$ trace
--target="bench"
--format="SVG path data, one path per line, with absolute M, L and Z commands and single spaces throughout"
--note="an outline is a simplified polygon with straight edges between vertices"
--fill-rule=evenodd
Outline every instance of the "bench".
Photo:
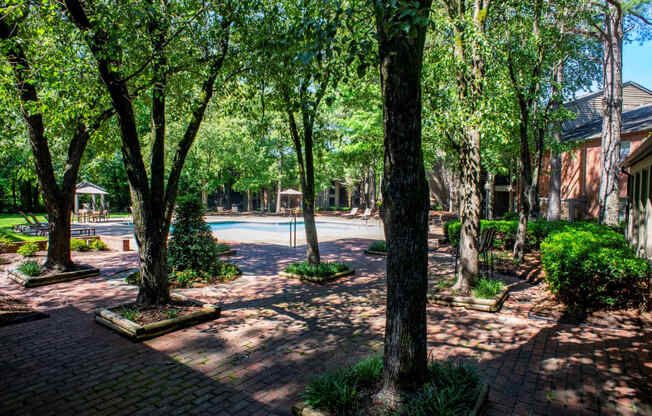
M 484 264 L 488 272 L 490 277 L 493 277 L 493 260 L 492 255 L 494 240 L 497 231 L 496 227 L 488 227 L 483 230 L 480 237 L 479 246 L 478 252 L 480 260 L 484 258 Z M 459 257 L 459 253 L 460 249 L 459 244 L 455 251 L 455 273 L 457 273 L 457 266 Z

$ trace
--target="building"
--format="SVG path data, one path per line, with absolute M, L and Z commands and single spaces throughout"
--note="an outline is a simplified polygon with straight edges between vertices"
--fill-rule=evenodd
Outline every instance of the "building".
M 576 219 L 584 217 L 597 217 L 599 213 L 599 200 L 601 139 L 602 121 L 601 111 L 603 91 L 599 91 L 565 104 L 577 114 L 576 119 L 565 122 L 563 126 L 562 141 L 566 144 L 574 145 L 574 149 L 562 154 L 562 186 L 561 190 L 562 206 L 562 216 L 567 219 Z M 634 82 L 623 83 L 623 104 L 621 142 L 621 161 L 637 149 L 652 130 L 652 91 Z M 542 175 L 540 184 L 541 212 L 546 213 L 549 190 L 549 158 L 545 158 L 544 165 L 548 167 L 547 174 Z M 623 173 L 620 179 L 620 195 L 622 203 L 622 216 L 624 220 L 627 192 L 627 175 Z
M 626 238 L 636 250 L 638 255 L 643 257 L 652 258 L 652 161 L 652 139 L 648 138 L 634 151 L 625 159 L 622 166 L 628 177 Z

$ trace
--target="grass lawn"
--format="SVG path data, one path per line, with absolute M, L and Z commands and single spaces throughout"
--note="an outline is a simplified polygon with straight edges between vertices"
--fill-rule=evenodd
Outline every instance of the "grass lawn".
M 14 225 L 25 224 L 26 222 L 22 215 L 18 214 L 0 214 L 0 233 L 6 236 L 13 241 L 31 241 L 46 240 L 48 237 L 27 235 L 15 232 L 11 229 Z M 47 216 L 44 214 L 35 214 L 36 218 L 41 222 L 47 222 Z
M 12 229 L 13 226 L 26 223 L 26 222 L 22 215 L 17 213 L 7 213 L 3 214 L 0 214 L 0 233 L 6 236 L 13 241 L 30 241 L 47 240 L 48 237 L 27 235 L 15 232 Z M 118 213 L 111 213 L 109 218 L 119 218 L 128 217 L 132 214 L 125 212 L 120 212 Z M 34 214 L 38 220 L 43 223 L 47 223 L 47 214 L 39 213 L 38 214 Z

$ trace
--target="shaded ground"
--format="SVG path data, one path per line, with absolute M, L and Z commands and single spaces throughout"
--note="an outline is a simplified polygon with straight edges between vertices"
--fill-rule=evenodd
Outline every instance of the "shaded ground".
M 235 260 L 246 274 L 233 282 L 205 288 L 178 290 L 192 297 L 223 306 L 222 318 L 135 345 L 93 321 L 93 309 L 133 300 L 137 290 L 115 274 L 136 264 L 136 253 L 91 253 L 77 258 L 102 269 L 102 276 L 26 290 L 2 276 L 0 290 L 51 314 L 48 319 L 0 328 L 0 414 L 153 414 L 286 415 L 307 380 L 318 373 L 382 350 L 385 300 L 384 257 L 363 254 L 370 240 L 343 240 L 321 244 L 323 260 L 352 262 L 357 274 L 324 286 L 277 278 L 276 273 L 291 260 L 304 258 L 304 250 L 272 245 L 239 244 Z M 566 325 L 528 319 L 528 299 L 532 285 L 525 283 L 516 286 L 502 313 L 494 314 L 428 305 L 428 343 L 432 358 L 477 361 L 491 387 L 489 412 L 494 415 L 605 414 L 651 414 L 652 332 L 649 327 L 615 329 Z M 453 258 L 445 253 L 431 252 L 431 265 L 440 273 L 451 272 Z

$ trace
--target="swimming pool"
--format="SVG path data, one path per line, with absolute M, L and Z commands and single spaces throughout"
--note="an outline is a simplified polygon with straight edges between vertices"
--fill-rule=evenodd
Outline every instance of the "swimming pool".
M 212 231 L 232 231 L 236 230 L 251 231 L 259 231 L 275 233 L 281 233 L 284 235 L 288 235 L 290 231 L 291 221 L 273 222 L 258 222 L 236 221 L 221 221 L 219 222 L 211 222 L 209 225 Z M 352 224 L 332 222 L 317 221 L 316 226 L 318 231 L 339 231 L 346 231 L 351 229 L 368 227 L 368 225 L 362 224 Z M 305 225 L 303 221 L 297 221 L 297 233 L 301 232 L 305 232 Z

